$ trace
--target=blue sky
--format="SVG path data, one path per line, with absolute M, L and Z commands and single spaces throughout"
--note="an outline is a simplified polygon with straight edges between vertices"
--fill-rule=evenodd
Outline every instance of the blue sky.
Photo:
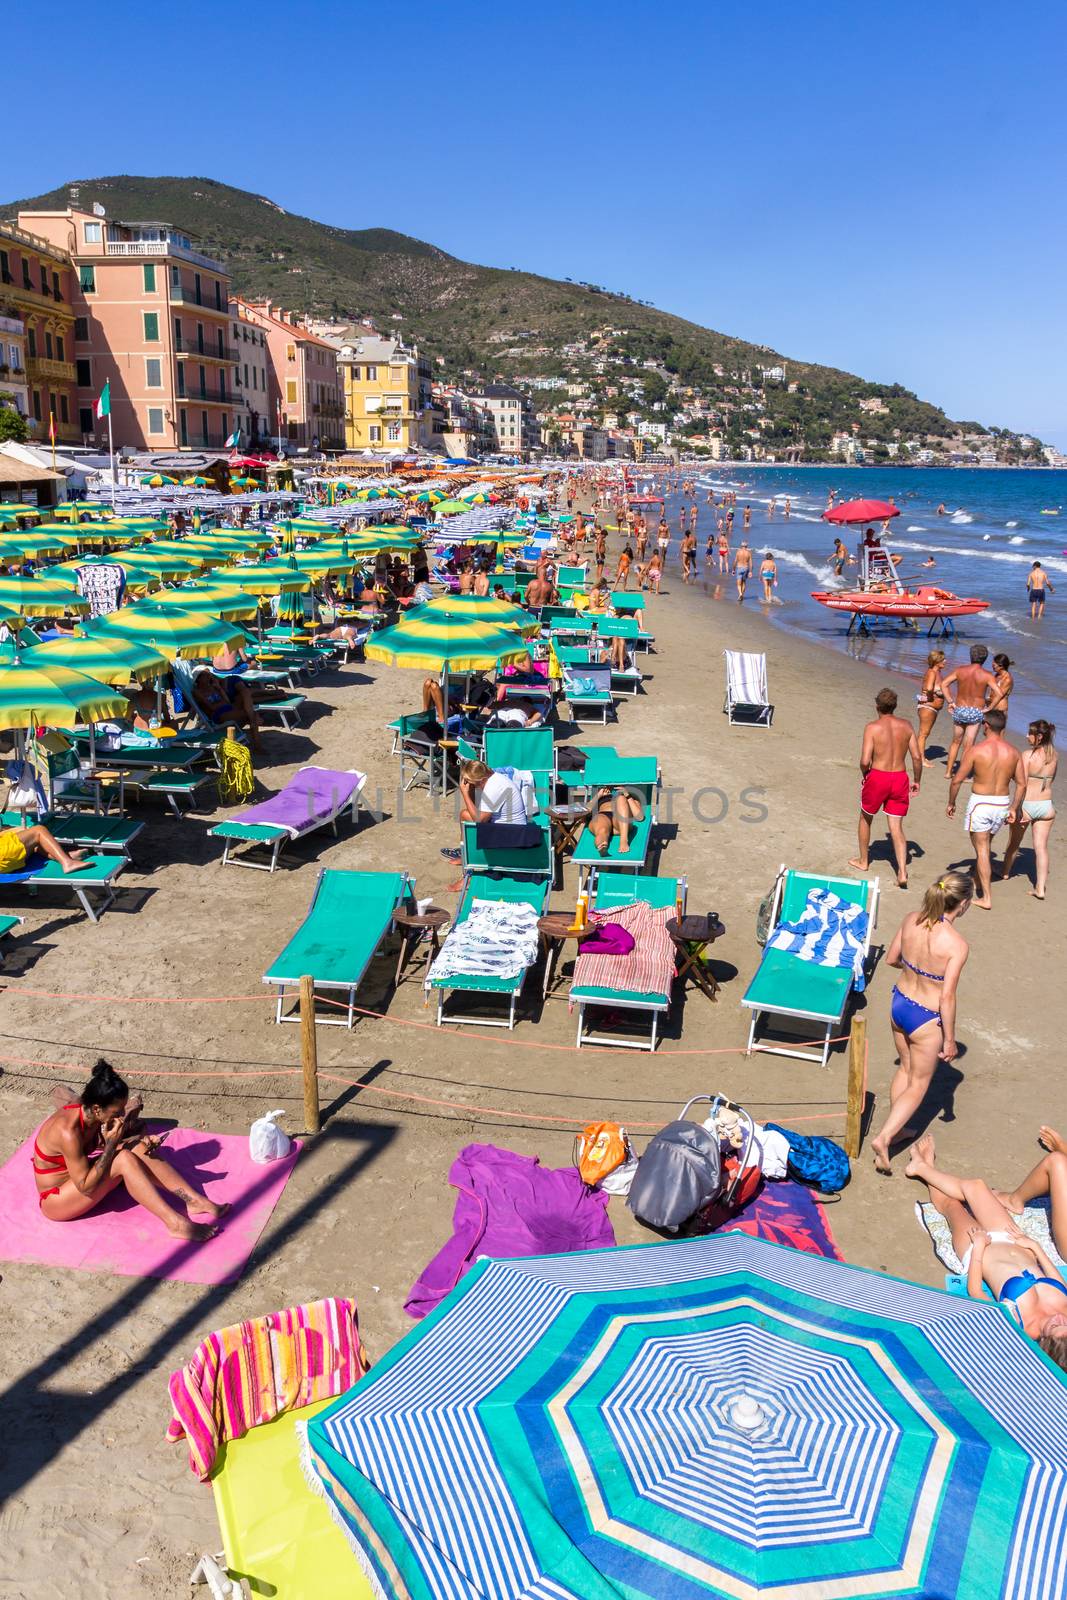
M 399 6 L 263 0 L 248 13 L 207 9 L 195 31 L 190 10 L 110 0 L 96 20 L 65 1 L 20 9 L 13 26 L 21 67 L 7 76 L 8 129 L 0 190 L 9 195 L 41 192 L 67 180 L 122 172 L 209 176 L 268 195 L 286 208 L 346 227 L 386 226 L 427 239 L 464 258 L 602 283 L 729 333 L 884 381 L 900 381 L 957 417 L 1033 430 L 1067 448 L 1065 365 L 1064 32 L 1052 4 L 896 0 L 890 5 L 669 0 L 667 5 L 543 1 L 530 7 L 417 0 Z M 65 29 L 78 134 L 54 76 L 46 83 L 53 114 L 44 115 L 33 64 L 50 58 Z

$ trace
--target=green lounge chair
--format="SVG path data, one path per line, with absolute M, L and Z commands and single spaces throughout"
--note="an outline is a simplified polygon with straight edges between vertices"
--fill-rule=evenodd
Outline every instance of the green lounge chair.
M 752 1011 L 746 1054 L 756 1050 L 827 1064 L 832 1034 L 841 1029 L 854 983 L 851 967 L 828 968 L 801 959 L 794 952 L 765 948 L 759 967 L 740 1002 Z M 865 954 L 869 953 L 879 899 L 879 880 L 825 877 L 787 869 L 784 864 L 779 869 L 772 902 L 771 928 L 798 919 L 805 907 L 810 889 L 829 889 L 847 903 L 862 905 L 869 912 Z M 761 1019 L 784 1018 L 817 1025 L 823 1035 L 807 1042 L 801 1034 L 788 1033 L 783 1042 L 769 1042 L 756 1038 Z
M 102 814 L 73 812 L 65 815 L 43 810 L 37 818 L 66 849 L 85 848 L 103 854 L 116 852 L 131 861 L 130 844 L 143 831 L 144 823 L 117 816 Z M 9 811 L 0 813 L 0 828 L 22 828 L 33 823 L 23 818 L 23 813 Z
M 353 1027 L 356 992 L 380 946 L 392 927 L 394 913 L 412 894 L 414 882 L 405 872 L 375 872 L 325 868 L 320 874 L 310 908 L 299 928 L 265 973 L 263 982 L 277 987 L 276 1022 L 298 1021 L 298 1009 L 283 1015 L 285 1002 L 291 990 L 298 990 L 301 976 L 311 976 L 316 991 L 332 991 L 347 995 L 347 1008 L 342 1007 L 343 1015 L 328 1015 L 318 1019 L 322 1024 Z
M 571 984 L 569 1003 L 578 1006 L 577 1047 L 590 1043 L 654 1051 L 657 1043 L 659 1019 L 669 1011 L 673 972 L 662 988 L 642 992 L 611 987 Z M 593 910 L 610 911 L 642 900 L 657 909 L 673 907 L 684 916 L 687 889 L 686 878 L 664 878 L 603 872 L 597 878 Z M 593 1032 L 586 1024 L 586 1011 L 591 1008 L 648 1013 L 652 1020 L 648 1039 L 628 1033 Z
M 613 591 L 610 597 L 610 606 L 619 616 L 628 616 L 645 609 L 645 596 L 639 591 L 635 592 L 623 591 Z
M 538 806 L 545 811 L 552 803 L 554 796 L 555 768 L 555 751 L 554 736 L 550 727 L 524 729 L 487 729 L 484 736 L 482 758 L 491 769 L 511 768 L 532 773 Z
M 653 829 L 656 823 L 656 807 L 661 781 L 657 757 L 620 757 L 614 752 L 593 747 L 582 775 L 583 785 L 591 793 L 601 788 L 618 786 L 632 790 L 643 800 L 645 815 L 631 830 L 630 847 L 625 855 L 620 853 L 618 836 L 612 836 L 607 856 L 602 858 L 597 850 L 591 826 L 587 823 L 579 836 L 572 858 L 581 875 L 595 881 L 604 867 L 623 872 L 642 873 L 647 867 Z
M 462 827 L 462 864 L 465 875 L 476 875 L 495 872 L 516 877 L 551 880 L 554 870 L 554 857 L 549 819 L 540 813 L 532 819 L 541 831 L 540 841 L 533 846 L 520 849 L 484 849 L 477 842 L 477 823 L 465 822 Z
M 453 974 L 438 981 L 430 977 L 428 986 L 437 990 L 437 1024 L 457 1022 L 514 1029 L 517 1002 L 529 970 L 527 966 L 513 979 L 482 974 Z M 467 881 L 455 925 L 459 926 L 465 921 L 475 900 L 488 900 L 531 905 L 540 917 L 545 913 L 551 889 L 551 880 L 536 881 L 495 874 L 478 874 Z M 456 992 L 506 996 L 508 1001 L 507 1017 L 472 1014 L 446 1013 L 444 1008 L 447 995 Z
M 561 661 L 563 672 L 563 695 L 569 709 L 572 723 L 577 725 L 595 717 L 606 725 L 615 705 L 610 686 L 611 672 L 607 664 L 576 664 L 569 666 Z
M 557 567 L 556 585 L 562 605 L 569 605 L 575 593 L 584 593 L 588 577 L 588 569 L 586 564 Z
M 91 922 L 96 923 L 115 898 L 114 881 L 128 865 L 124 856 L 95 854 L 87 857 L 82 870 L 76 873 L 65 874 L 57 862 L 32 857 L 21 871 L 0 874 L 0 885 L 26 884 L 31 895 L 40 889 L 57 890 L 73 895 Z M 101 891 L 95 905 L 90 897 L 90 891 Z

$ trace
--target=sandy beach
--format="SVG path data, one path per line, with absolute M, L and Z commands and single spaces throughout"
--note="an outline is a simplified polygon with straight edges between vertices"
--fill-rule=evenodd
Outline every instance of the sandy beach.
M 690 911 L 718 911 L 728 930 L 712 952 L 722 987 L 717 1004 L 691 989 L 672 1015 L 657 1054 L 575 1049 L 565 987 L 541 1007 L 535 979 L 516 1032 L 435 1030 L 416 976 L 389 998 L 386 1017 L 319 1032 L 324 1131 L 307 1146 L 239 1284 L 212 1288 L 6 1264 L 3 1268 L 4 1558 L 0 1595 L 25 1600 L 76 1592 L 86 1600 L 126 1595 L 181 1596 L 196 1556 L 220 1547 L 210 1490 L 194 1481 L 181 1446 L 166 1445 L 167 1375 L 213 1327 L 325 1294 L 353 1294 L 371 1358 L 382 1354 L 411 1326 L 401 1307 L 411 1283 L 447 1234 L 453 1203 L 446 1171 L 464 1143 L 492 1142 L 567 1165 L 576 1128 L 593 1119 L 623 1120 L 639 1143 L 695 1093 L 725 1091 L 762 1119 L 842 1137 L 847 1057 L 838 1048 L 827 1067 L 742 1051 L 748 1023 L 738 999 L 757 964 L 756 912 L 781 863 L 840 874 L 856 849 L 859 741 L 877 690 L 888 681 L 912 708 L 915 683 L 769 627 L 754 599 L 738 607 L 730 584 L 681 587 L 675 538 L 664 593 L 648 604 L 658 649 L 642 661 L 646 692 L 620 701 L 614 725 L 582 732 L 627 754 L 658 753 L 664 775 L 659 872 L 688 875 Z M 408 868 L 422 896 L 454 908 L 453 870 L 438 851 L 457 837 L 449 812 L 418 793 L 398 799 L 387 722 L 418 703 L 420 674 L 356 664 L 312 681 L 305 728 L 291 736 L 268 732 L 263 782 L 273 790 L 304 760 L 368 769 L 370 802 L 380 790 L 385 815 L 336 841 L 324 833 L 285 856 L 278 875 L 221 869 L 205 812 L 179 823 L 150 807 L 127 890 L 98 926 L 41 902 L 4 900 L 28 918 L 0 979 L 0 1158 L 6 1160 L 52 1109 L 53 1086 L 78 1083 L 102 1053 L 146 1096 L 148 1112 L 200 1129 L 242 1134 L 263 1110 L 285 1105 L 290 1132 L 300 1132 L 299 1029 L 276 1026 L 261 974 L 307 910 L 319 867 Z M 928 1113 L 946 1166 L 1010 1185 L 1034 1163 L 1038 1123 L 1062 1124 L 1067 1114 L 1051 1082 L 1054 1042 L 1067 1022 L 1067 1002 L 1059 988 L 1067 896 L 1056 832 L 1049 900 L 1034 902 L 1024 872 L 995 887 L 993 912 L 972 911 L 961 926 L 972 946 L 959 997 L 960 1059 L 939 1071 Z M 866 1149 L 828 1219 L 846 1260 L 931 1285 L 944 1278 L 912 1211 L 923 1192 L 902 1175 L 876 1176 Z M 961 817 L 947 819 L 944 760 L 929 769 L 910 816 L 911 888 L 897 890 L 882 826 L 876 825 L 875 863 L 883 893 L 875 944 L 883 948 L 936 873 L 971 856 Z M 775 717 L 771 732 L 728 725 L 722 713 L 724 647 L 766 650 Z M 888 1017 L 891 975 L 879 964 L 865 998 L 876 1122 L 884 1117 L 894 1060 Z M 378 963 L 360 998 L 373 1009 L 386 993 L 393 961 Z M 648 1238 L 617 1199 L 610 1210 L 619 1243 Z M 942 755 L 950 732 L 943 712 L 930 751 Z M 574 870 L 551 904 L 573 905 Z M 46 999 L 19 990 L 100 998 Z

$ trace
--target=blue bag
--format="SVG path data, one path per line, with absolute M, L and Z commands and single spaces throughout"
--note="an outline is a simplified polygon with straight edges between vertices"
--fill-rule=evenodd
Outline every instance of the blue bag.
M 801 1134 L 768 1122 L 767 1128 L 783 1135 L 789 1146 L 787 1169 L 791 1177 L 823 1193 L 832 1194 L 843 1189 L 850 1179 L 850 1163 L 847 1155 L 841 1147 L 827 1137 Z

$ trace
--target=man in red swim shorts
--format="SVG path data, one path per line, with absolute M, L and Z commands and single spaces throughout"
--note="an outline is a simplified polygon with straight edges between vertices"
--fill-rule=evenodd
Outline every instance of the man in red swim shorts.
M 861 808 L 858 829 L 859 855 L 849 863 L 863 872 L 868 870 L 872 818 L 884 808 L 896 864 L 898 887 L 907 888 L 907 847 L 902 821 L 909 808 L 910 797 L 919 791 L 923 764 L 914 730 L 908 721 L 896 715 L 897 695 L 891 688 L 883 688 L 876 697 L 877 719 L 865 725 L 860 764 L 863 781 L 860 800 Z M 910 757 L 914 775 L 909 784 L 905 763 Z

